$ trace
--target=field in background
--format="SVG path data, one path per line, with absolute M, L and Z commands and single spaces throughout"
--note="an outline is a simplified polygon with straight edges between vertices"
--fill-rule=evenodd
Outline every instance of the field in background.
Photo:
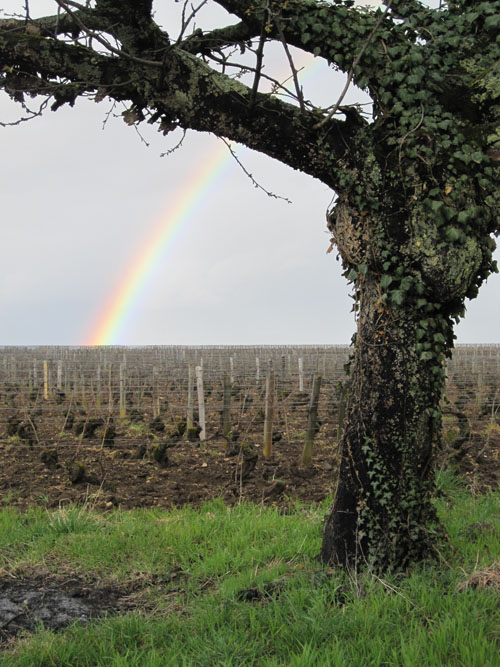
M 69 501 L 91 501 L 100 507 L 181 506 L 218 496 L 231 503 L 244 499 L 287 506 L 296 499 L 319 502 L 332 493 L 338 462 L 338 443 L 345 404 L 347 346 L 309 346 L 305 347 L 167 347 L 125 348 L 5 347 L 0 349 L 0 491 L 3 503 L 25 507 L 32 505 L 58 506 Z M 460 346 L 448 365 L 448 380 L 444 412 L 443 444 L 437 459 L 453 464 L 478 489 L 497 485 L 500 462 L 500 346 Z M 311 398 L 314 377 L 321 376 L 317 413 L 311 426 Z M 300 463 L 306 437 L 314 440 L 311 466 Z M 262 455 L 266 429 L 273 448 L 270 457 Z

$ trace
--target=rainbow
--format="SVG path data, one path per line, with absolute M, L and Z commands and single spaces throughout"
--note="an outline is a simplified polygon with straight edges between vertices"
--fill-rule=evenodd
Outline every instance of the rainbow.
M 215 191 L 215 187 L 232 164 L 233 160 L 231 153 L 222 141 L 220 145 L 210 152 L 206 159 L 184 188 L 161 216 L 149 235 L 134 256 L 119 284 L 111 293 L 102 307 L 83 344 L 91 346 L 114 345 L 119 339 L 119 335 L 130 318 L 146 285 L 156 269 L 164 259 L 168 251 L 174 248 L 182 230 L 186 229 L 190 221 L 196 219 L 196 212 L 205 204 L 210 192 Z M 306 65 L 308 76 L 317 69 L 322 60 L 318 58 L 315 66 Z
M 124 327 L 151 275 L 164 258 L 168 249 L 173 249 L 180 234 L 189 220 L 194 219 L 197 212 L 205 202 L 209 194 L 215 187 L 231 164 L 231 155 L 226 145 L 222 143 L 209 154 L 206 160 L 160 218 L 132 261 L 116 290 L 111 293 L 85 343 L 87 345 L 115 345 L 120 331 Z

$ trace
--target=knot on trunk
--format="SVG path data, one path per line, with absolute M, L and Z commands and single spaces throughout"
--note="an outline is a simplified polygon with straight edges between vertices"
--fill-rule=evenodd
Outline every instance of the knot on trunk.
M 371 255 L 368 251 L 371 243 L 371 237 L 368 224 L 369 218 L 366 211 L 358 211 L 346 202 L 343 201 L 338 203 L 328 216 L 327 223 L 328 228 L 331 232 L 335 243 L 344 261 L 350 265 L 355 265 L 366 263 Z
M 428 224 L 425 234 L 415 236 L 412 252 L 415 260 L 419 267 L 423 281 L 431 294 L 438 295 L 441 302 L 464 298 L 476 278 L 479 269 L 483 262 L 483 252 L 481 246 L 475 238 L 469 237 L 458 243 L 445 242 L 441 239 L 437 228 Z

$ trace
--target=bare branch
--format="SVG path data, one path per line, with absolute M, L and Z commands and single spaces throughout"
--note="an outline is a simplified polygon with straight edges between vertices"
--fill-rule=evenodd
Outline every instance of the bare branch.
M 269 197 L 282 200 L 290 204 L 293 203 L 288 198 L 275 194 L 269 191 L 256 181 L 252 174 L 248 171 L 239 158 L 234 150 L 232 146 L 224 137 L 219 137 L 225 144 L 229 150 L 232 156 L 242 170 L 245 174 L 251 181 L 253 183 L 254 187 L 263 191 Z
M 272 90 L 270 94 L 280 94 L 288 97 L 291 99 L 298 100 L 297 96 L 288 88 L 284 84 L 291 79 L 292 75 L 291 74 L 288 78 L 281 82 L 273 77 L 270 76 L 261 70 L 260 74 L 260 78 L 265 79 L 272 84 Z M 212 54 L 208 57 L 215 62 L 223 66 L 223 73 L 226 73 L 224 68 L 232 67 L 240 70 L 239 76 L 246 73 L 256 73 L 258 69 L 245 64 L 227 60 L 218 57 Z M 297 69 L 297 73 L 301 71 Z
M 256 31 L 250 28 L 248 24 L 243 21 L 239 23 L 205 33 L 201 30 L 197 30 L 177 45 L 181 48 L 191 53 L 207 54 L 214 50 L 218 50 L 226 46 L 230 46 L 247 42 L 256 37 L 260 34 L 260 28 Z
M 297 71 L 296 69 L 282 29 L 279 18 L 275 18 L 275 24 L 286 55 L 291 69 L 292 75 L 299 104 L 301 111 L 305 112 L 304 100 L 302 90 L 299 83 Z
M 22 123 L 27 122 L 33 119 L 42 115 L 49 103 L 50 97 L 44 99 L 36 111 L 31 110 L 23 101 L 21 104 L 22 108 L 29 114 L 26 116 L 19 118 L 15 121 L 9 122 L 0 122 L 0 126 L 3 127 L 16 126 Z
M 190 0 L 185 0 L 182 11 L 181 25 L 181 29 L 178 37 L 176 41 L 177 46 L 181 42 L 187 28 L 196 15 L 201 9 L 209 0 L 202 0 L 200 4 L 192 9 L 191 13 L 186 20 L 185 14 L 187 5 Z
M 266 39 L 266 27 L 264 21 L 262 24 L 260 36 L 259 43 L 256 54 L 256 61 L 255 74 L 249 103 L 250 109 L 254 106 L 258 89 L 259 83 L 261 76 L 263 57 L 264 47 Z
M 170 155 L 180 148 L 183 144 L 185 138 L 187 134 L 187 130 L 184 129 L 181 138 L 176 145 L 164 152 L 160 154 L 160 157 L 165 157 Z

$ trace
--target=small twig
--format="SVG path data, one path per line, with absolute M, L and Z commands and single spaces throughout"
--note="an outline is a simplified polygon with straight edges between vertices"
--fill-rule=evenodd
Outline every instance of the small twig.
M 137 123 L 135 123 L 134 122 L 133 127 L 140 139 L 142 143 L 144 143 L 148 148 L 150 145 L 143 136 L 140 131 L 137 125 Z
M 54 37 L 58 37 L 59 22 L 61 10 L 61 8 L 59 5 L 57 9 L 56 21 L 54 31 Z
M 236 78 L 246 73 L 257 72 L 256 68 L 236 62 L 231 62 L 224 58 L 217 58 L 212 52 L 209 57 L 214 61 L 224 67 L 233 67 L 241 70 L 238 74 L 233 76 Z M 282 84 L 276 79 L 268 75 L 261 71 L 260 74 L 260 78 L 264 78 L 273 84 L 273 94 L 279 90 L 293 99 L 297 99 L 296 95 L 284 85 L 292 76 L 291 74 Z
M 249 107 L 253 108 L 256 98 L 258 90 L 259 83 L 261 76 L 263 56 L 264 46 L 266 40 L 265 29 L 265 23 L 263 22 L 260 35 L 258 48 L 256 54 L 256 61 L 255 74 L 250 97 Z
M 111 107 L 107 113 L 104 120 L 102 124 L 102 129 L 104 130 L 106 126 L 111 115 L 112 115 L 117 103 L 116 101 L 113 101 L 113 103 Z
M 70 412 L 72 407 L 73 400 L 73 396 L 71 396 L 67 412 L 66 411 L 66 415 L 63 426 L 63 432 L 65 431 L 67 422 L 69 417 Z
M 186 20 L 185 16 L 186 12 L 186 8 L 188 4 L 188 0 L 185 0 L 182 11 L 181 25 L 181 29 L 178 37 L 175 44 L 179 45 L 182 40 L 185 32 L 190 23 L 196 15 L 201 9 L 209 0 L 204 0 L 196 7 L 192 7 L 191 13 Z
M 349 71 L 347 80 L 343 90 L 340 96 L 329 114 L 313 127 L 313 129 L 319 129 L 329 122 L 338 110 L 349 88 L 353 78 L 355 69 L 359 63 L 365 51 L 382 22 L 386 17 L 390 9 L 393 0 L 389 0 L 384 13 L 380 16 L 363 46 L 354 60 Z
M 37 111 L 33 111 L 27 107 L 25 103 L 21 102 L 22 108 L 31 115 L 19 118 L 15 121 L 9 122 L 0 122 L 0 127 L 6 127 L 20 125 L 21 123 L 29 121 L 36 117 L 40 117 L 48 104 L 48 103 L 52 96 L 48 96 L 42 103 Z
M 291 69 L 297 97 L 301 111 L 305 113 L 305 109 L 304 102 L 303 93 L 299 83 L 298 77 L 298 73 L 296 69 L 283 32 L 279 19 L 276 19 L 275 22 L 276 27 Z
M 290 204 L 293 203 L 288 198 L 275 194 L 269 191 L 256 181 L 252 174 L 247 170 L 238 157 L 231 145 L 223 136 L 219 138 L 225 143 L 229 150 L 232 156 L 243 171 L 248 177 L 252 182 L 255 187 L 262 190 L 267 195 L 273 198 L 282 200 Z
M 187 134 L 187 130 L 185 129 L 184 128 L 182 136 L 178 143 L 172 148 L 169 149 L 163 153 L 160 154 L 160 157 L 163 157 L 171 155 L 174 152 L 181 147 Z

